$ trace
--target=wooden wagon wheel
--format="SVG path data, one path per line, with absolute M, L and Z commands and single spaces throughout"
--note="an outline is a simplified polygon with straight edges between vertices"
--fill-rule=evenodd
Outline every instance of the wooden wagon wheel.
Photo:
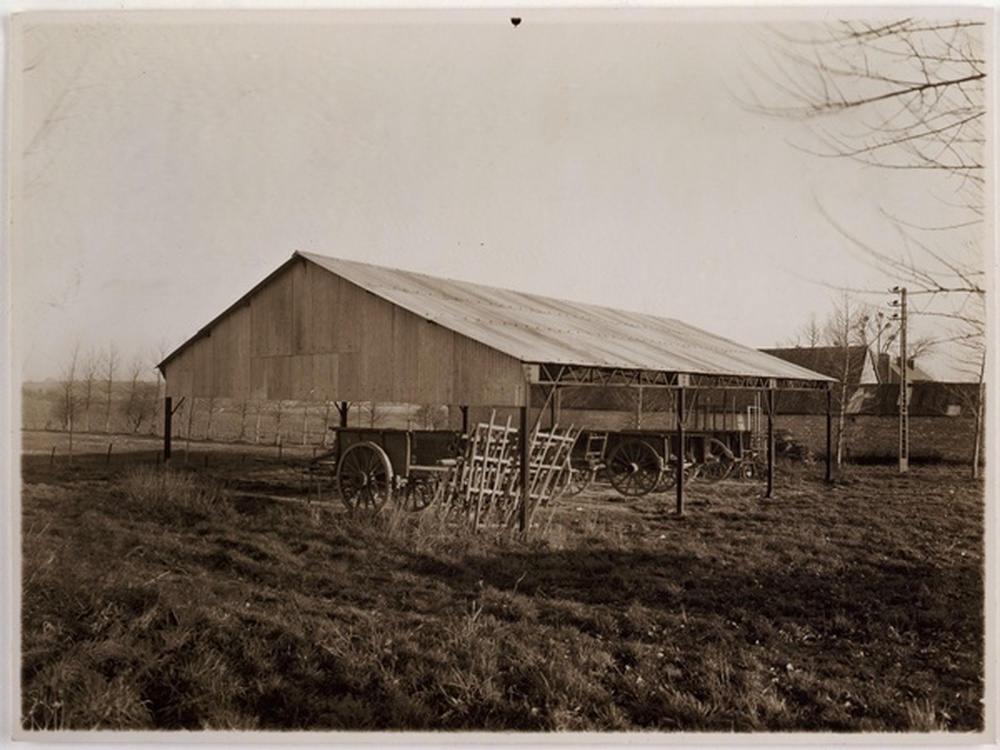
M 607 460 L 607 472 L 610 482 L 619 493 L 626 496 L 642 496 L 654 490 L 660 481 L 663 465 L 662 459 L 650 444 L 642 440 L 633 439 L 621 442 L 612 451 Z
M 597 470 L 586 461 L 567 459 L 567 464 L 560 478 L 560 484 L 556 496 L 574 496 L 583 492 L 593 481 Z
M 720 481 L 728 476 L 733 468 L 735 460 L 733 453 L 722 441 L 712 437 L 708 442 L 709 451 L 701 467 L 700 476 L 710 482 Z
M 412 478 L 407 482 L 400 506 L 406 511 L 417 512 L 424 510 L 432 504 L 436 495 L 436 481 L 421 478 L 416 479 Z
M 337 479 L 339 492 L 342 500 L 350 511 L 364 510 L 378 511 L 391 499 L 393 486 L 393 473 L 390 461 L 384 450 L 377 444 L 365 441 L 351 445 L 342 455 L 337 468 Z
M 566 494 L 570 496 L 578 495 L 588 488 L 594 481 L 596 474 L 596 469 L 588 464 L 575 467 L 571 467 L 569 479 L 567 485 Z

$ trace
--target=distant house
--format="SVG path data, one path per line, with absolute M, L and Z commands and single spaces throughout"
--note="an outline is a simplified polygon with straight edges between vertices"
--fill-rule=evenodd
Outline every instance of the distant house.
M 766 349 L 760 350 L 765 353 L 834 378 L 851 386 L 866 383 L 878 382 L 872 361 L 867 347 L 860 345 L 844 347 L 835 346 L 817 347 L 799 347 Z
M 976 382 L 959 382 L 949 383 L 933 381 L 917 380 L 908 386 L 908 412 L 911 417 L 949 417 L 972 416 L 978 404 L 980 387 Z M 847 413 L 851 415 L 892 416 L 899 414 L 899 382 L 894 383 L 866 384 L 859 387 L 848 402 Z
M 852 346 L 846 347 L 828 346 L 824 347 L 800 347 L 763 349 L 762 352 L 835 379 L 847 389 L 835 385 L 833 394 L 835 411 L 839 409 L 840 399 L 846 395 L 847 402 L 860 384 L 877 382 L 872 361 L 866 346 Z M 777 401 L 777 414 L 826 414 L 826 399 L 823 393 L 790 392 L 781 394 Z
M 841 396 L 846 397 L 843 426 L 845 455 L 854 460 L 889 460 L 896 454 L 898 438 L 900 383 L 898 358 L 885 354 L 875 356 L 862 346 L 852 347 L 803 347 L 762 350 L 766 353 L 837 379 L 843 385 L 835 385 L 832 393 L 834 413 L 840 412 Z M 971 456 L 975 432 L 975 417 L 982 391 L 978 383 L 940 383 L 911 361 L 907 373 L 908 410 L 910 429 L 910 457 L 919 460 L 966 461 Z M 779 427 L 789 431 L 796 440 L 816 453 L 824 443 L 826 404 L 825 393 L 788 392 L 779 394 L 776 406 Z
M 894 357 L 888 353 L 873 355 L 875 362 L 874 372 L 876 378 L 875 382 L 882 383 L 900 383 L 900 367 L 898 355 Z M 907 381 L 910 383 L 934 381 L 934 378 L 921 368 L 911 359 L 908 364 L 907 373 Z

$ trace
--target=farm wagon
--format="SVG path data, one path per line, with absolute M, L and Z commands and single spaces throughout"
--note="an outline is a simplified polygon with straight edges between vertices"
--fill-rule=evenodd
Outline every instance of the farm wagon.
M 468 433 L 446 430 L 427 430 L 350 427 L 336 428 L 335 447 L 324 459 L 335 472 L 339 495 L 350 511 L 376 511 L 391 502 L 410 511 L 421 511 L 435 503 L 444 507 L 441 512 L 462 514 L 476 526 L 488 517 L 504 526 L 511 523 L 522 499 L 521 483 L 526 482 L 527 517 L 562 491 L 569 474 L 570 452 L 579 433 L 573 429 L 533 429 L 528 440 L 526 473 L 520 472 L 519 430 L 510 423 L 496 420 L 494 413 L 488 422 L 478 424 Z
M 785 389 L 826 391 L 829 404 L 832 379 L 672 319 L 555 299 L 297 251 L 283 264 L 158 364 L 166 383 L 165 417 L 169 417 L 175 397 L 337 402 L 345 428 L 350 404 L 360 402 L 447 406 L 450 414 L 461 414 L 460 434 L 469 433 L 468 411 L 512 413 L 519 474 L 528 480 L 531 437 L 541 428 L 570 423 L 560 413 L 561 395 L 595 388 L 643 394 L 667 393 L 673 402 L 673 424 L 659 432 L 682 446 L 689 444 L 688 401 L 701 391 L 760 393 L 768 443 L 773 442 L 774 394 Z M 519 524 L 527 523 L 531 488 L 528 481 L 520 481 Z M 678 512 L 683 509 L 683 460 L 675 465 Z M 773 489 L 773 452 L 767 462 L 768 495 Z M 169 453 L 171 430 L 165 429 L 165 452 Z M 577 429 L 589 429 L 588 423 L 575 422 Z

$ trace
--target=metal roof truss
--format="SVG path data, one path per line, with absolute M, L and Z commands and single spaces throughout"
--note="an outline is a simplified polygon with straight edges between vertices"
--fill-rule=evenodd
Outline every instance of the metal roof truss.
M 670 388 L 682 387 L 700 389 L 763 389 L 824 391 L 831 387 L 830 383 L 824 382 L 754 376 L 699 374 L 555 364 L 543 364 L 526 369 L 532 384 L 542 385 L 607 386 Z

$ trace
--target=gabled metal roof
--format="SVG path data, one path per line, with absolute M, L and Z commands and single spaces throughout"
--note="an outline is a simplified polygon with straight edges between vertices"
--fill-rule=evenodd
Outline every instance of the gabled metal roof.
M 528 364 L 547 364 L 721 376 L 742 376 L 827 383 L 831 378 L 672 319 L 546 297 L 323 256 L 299 251 L 293 255 L 307 260 L 416 315 Z

